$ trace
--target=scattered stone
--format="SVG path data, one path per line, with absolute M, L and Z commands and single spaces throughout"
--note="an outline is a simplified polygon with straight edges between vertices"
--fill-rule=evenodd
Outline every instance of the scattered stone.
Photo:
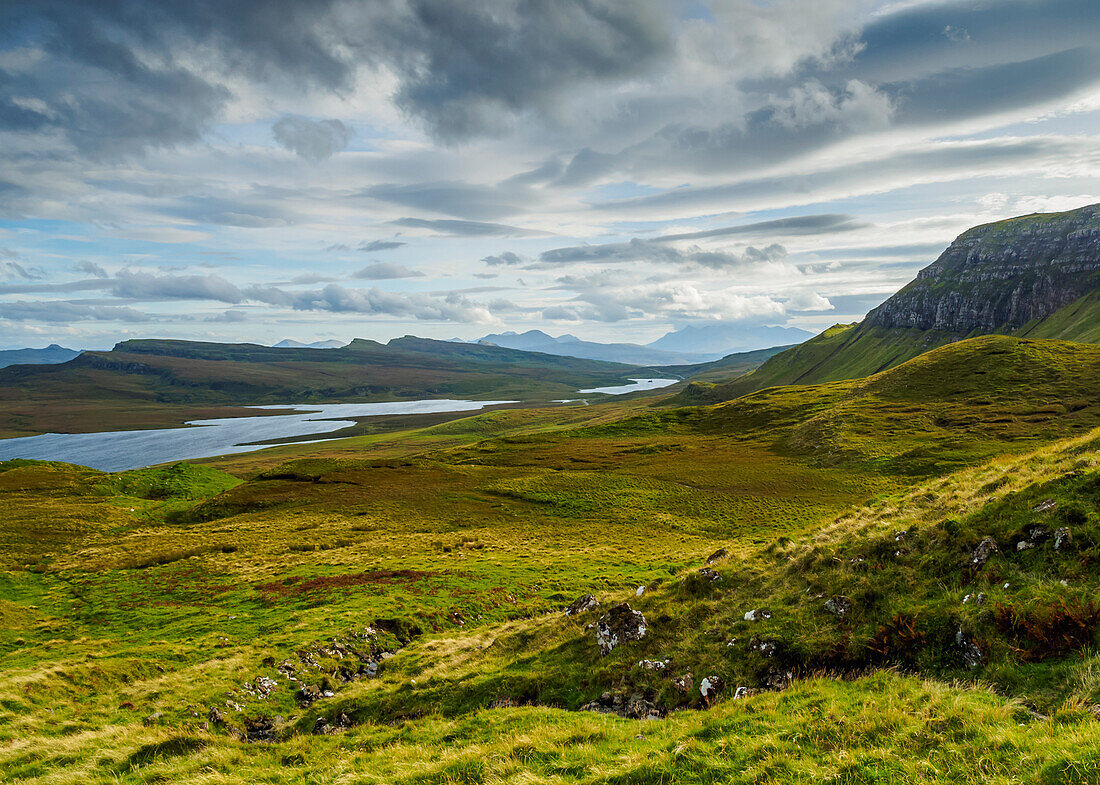
M 163 718 L 163 713 L 158 711 L 153 713 L 149 715 L 143 719 L 143 724 L 146 726 L 151 726 L 159 723 Z
M 638 597 L 644 596 L 643 595 L 645 591 L 645 586 L 638 586 L 638 587 L 635 592 L 635 596 Z
M 749 642 L 749 650 L 769 658 L 775 655 L 777 651 L 777 644 L 773 641 L 762 637 L 758 635 L 754 635 Z
M 495 699 L 489 703 L 489 708 L 495 709 L 506 708 L 514 708 L 521 705 L 519 701 L 516 698 L 508 696 Z
M 896 542 L 900 542 L 908 536 L 908 530 L 899 530 L 894 533 L 894 539 Z
M 682 694 L 687 694 L 692 690 L 694 683 L 693 677 L 691 673 L 687 671 L 684 675 L 673 680 L 673 685 L 676 690 Z
M 706 704 L 709 706 L 712 701 L 725 686 L 724 680 L 720 677 L 715 675 L 711 675 L 703 678 L 700 683 L 700 692 Z
M 1072 550 L 1073 542 L 1072 533 L 1068 527 L 1059 527 L 1054 534 L 1054 550 L 1060 552 Z
M 764 678 L 763 685 L 766 689 L 779 691 L 787 688 L 793 680 L 794 676 L 793 671 L 776 668 L 771 668 Z
M 592 701 L 582 706 L 579 711 L 589 711 L 604 714 L 615 714 L 622 717 L 633 719 L 657 719 L 660 715 L 655 706 L 640 693 L 634 693 L 624 700 L 622 696 L 604 692 L 598 700 Z
M 351 723 L 350 719 L 346 714 L 341 712 L 331 721 L 324 717 L 319 717 L 316 721 L 313 730 L 314 735 L 330 735 L 347 729 L 351 727 Z
M 753 621 L 764 620 L 772 618 L 772 614 L 771 611 L 765 608 L 751 610 L 745 613 L 744 618 L 747 621 Z
M 1045 529 L 1039 526 L 1031 526 L 1026 533 L 1028 539 L 1036 543 L 1044 542 L 1051 537 L 1051 533 Z
M 1007 590 L 1011 587 L 1009 582 L 1005 582 L 1002 587 L 1003 590 Z
M 666 669 L 670 661 L 669 659 L 661 660 L 653 660 L 643 659 L 638 662 L 639 667 L 652 671 L 662 671 Z
M 701 577 L 711 582 L 717 582 L 722 581 L 722 576 L 709 567 L 704 567 L 698 571 Z
M 277 686 L 277 682 L 268 677 L 260 676 L 250 682 L 246 682 L 243 686 L 244 690 L 258 699 L 263 700 L 267 699 Z
M 620 644 L 640 640 L 646 635 L 647 629 L 646 621 L 643 614 L 630 608 L 628 604 L 622 603 L 613 607 L 600 618 L 596 625 L 596 641 L 603 654 L 608 654 Z
M 729 554 L 727 548 L 720 548 L 708 557 L 705 562 L 706 566 L 710 566 L 717 562 L 727 558 Z
M 733 699 L 736 700 L 758 694 L 762 691 L 757 688 L 755 688 L 744 686 L 738 686 L 733 695 Z
M 983 567 L 992 554 L 999 552 L 999 547 L 995 539 L 991 537 L 984 537 L 971 554 L 970 562 L 974 567 Z
M 1050 498 L 1048 498 L 1039 503 L 1032 511 L 1036 513 L 1040 513 L 1050 511 L 1056 509 L 1058 505 L 1056 501 Z
M 976 595 L 968 594 L 962 600 L 963 604 L 967 604 L 971 602 L 979 606 L 984 605 L 986 598 L 985 593 L 980 593 Z
M 955 639 L 956 645 L 960 652 L 964 663 L 968 669 L 974 669 L 983 663 L 985 658 L 981 649 L 974 641 L 972 636 L 961 629 L 957 629 Z
M 270 717 L 263 716 L 255 718 L 245 718 L 243 722 L 243 734 L 245 740 L 252 743 L 263 742 L 273 742 L 276 738 L 276 734 L 275 730 L 276 726 L 274 719 Z
M 729 639 L 726 644 L 726 648 L 732 648 L 736 645 L 737 639 L 736 637 Z
M 834 596 L 824 603 L 825 609 L 842 619 L 847 617 L 852 608 L 852 603 L 847 597 L 841 596 Z
M 1032 542 L 1027 540 L 1023 540 L 1017 543 L 1017 552 L 1022 551 L 1034 548 L 1035 544 Z
M 566 609 L 564 614 L 568 616 L 577 615 L 599 607 L 600 603 L 592 594 L 586 594 L 575 599 Z
M 302 708 L 307 707 L 322 697 L 322 692 L 317 686 L 311 685 L 305 685 L 295 692 L 295 700 Z
M 211 725 L 218 726 L 224 726 L 226 723 L 226 716 L 216 707 L 211 707 L 208 712 L 207 716 L 207 720 Z

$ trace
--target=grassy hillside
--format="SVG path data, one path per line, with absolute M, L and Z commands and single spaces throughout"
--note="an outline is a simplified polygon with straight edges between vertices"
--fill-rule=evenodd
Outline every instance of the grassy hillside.
M 688 378 L 696 382 L 710 382 L 716 380 L 727 380 L 750 372 L 775 355 L 792 347 L 790 346 L 778 346 L 765 349 L 731 354 L 712 362 L 683 365 L 656 366 L 653 370 L 660 374 L 671 374 L 677 377 Z
M 418 430 L 280 450 L 283 464 L 259 454 L 215 462 L 110 474 L 65 465 L 20 460 L 0 464 L 0 773 L 14 782 L 742 782 L 895 781 L 1088 782 L 1099 776 L 1100 730 L 1088 707 L 1100 702 L 1095 649 L 1100 531 L 1100 431 L 1100 346 L 989 337 L 951 344 L 866 380 L 773 390 L 718 405 L 654 411 L 641 402 L 588 407 L 492 412 Z M 648 635 L 602 656 L 590 627 L 611 604 L 625 600 L 646 616 Z M 606 692 L 661 716 L 645 722 L 575 710 Z M 561 608 L 583 593 L 596 595 L 603 607 L 567 618 Z M 699 689 L 704 676 L 725 682 L 708 711 Z M 980 566 L 972 556 L 987 536 L 999 545 Z M 1061 528 L 1071 531 L 1070 545 L 1054 546 Z M 705 557 L 725 549 L 703 573 Z
M 210 413 L 210 407 L 276 403 L 349 402 L 449 397 L 542 399 L 569 395 L 579 388 L 622 383 L 636 367 L 504 349 L 497 347 L 405 338 L 385 344 L 358 340 L 341 349 L 274 348 L 254 345 L 148 340 L 122 342 L 110 352 L 87 352 L 69 363 L 46 366 L 17 366 L 0 370 L 0 435 L 19 435 L 50 430 L 71 432 L 175 425 L 190 417 L 234 415 L 237 411 Z

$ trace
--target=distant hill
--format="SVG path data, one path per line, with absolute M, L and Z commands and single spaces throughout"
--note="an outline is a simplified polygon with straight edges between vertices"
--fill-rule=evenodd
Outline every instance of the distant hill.
M 920 271 L 917 278 L 872 312 L 860 324 L 836 325 L 808 341 L 772 358 L 755 372 L 714 391 L 714 399 L 727 399 L 767 387 L 790 384 L 810 384 L 864 377 L 898 365 L 931 349 L 968 337 L 989 334 L 1100 343 L 1100 204 L 1067 212 L 1024 216 L 976 227 L 960 235 L 934 263 Z
M 555 337 L 539 330 L 532 330 L 522 333 L 508 332 L 483 336 L 478 342 L 519 350 L 540 352 L 550 354 L 647 366 L 706 362 L 720 357 L 721 353 L 687 351 L 683 352 L 667 351 L 630 343 L 605 343 L 585 341 L 568 334 Z
M 313 342 L 307 344 L 291 339 L 285 339 L 273 345 L 273 348 L 310 348 L 323 349 L 340 348 L 348 344 L 347 342 L 333 339 Z
M 64 363 L 78 356 L 82 352 L 63 347 L 57 344 L 52 344 L 42 349 L 27 348 L 23 349 L 0 351 L 0 368 L 16 365 L 30 365 Z
M 492 346 L 403 337 L 384 344 L 358 339 L 339 349 L 291 348 L 168 340 L 126 340 L 107 352 L 86 352 L 63 365 L 15 366 L 0 370 L 0 431 L 14 434 L 47 430 L 94 431 L 114 427 L 103 420 L 104 412 L 123 412 L 122 422 L 146 423 L 137 416 L 143 408 L 159 412 L 170 406 L 195 406 L 364 401 L 439 398 L 549 399 L 566 396 L 582 388 L 622 384 L 638 373 L 635 366 L 520 351 Z
M 813 333 L 799 328 L 726 324 L 689 325 L 669 333 L 648 345 L 649 348 L 672 352 L 711 353 L 718 357 L 784 345 L 798 344 L 813 337 Z

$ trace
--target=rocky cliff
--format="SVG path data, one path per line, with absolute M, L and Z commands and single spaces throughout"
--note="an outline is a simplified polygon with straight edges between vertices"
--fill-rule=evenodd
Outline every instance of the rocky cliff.
M 934 263 L 920 271 L 916 279 L 868 315 L 864 324 L 869 327 L 939 330 L 963 335 L 1009 331 L 1050 315 L 1096 289 L 1100 283 L 1100 204 L 1064 213 L 1031 215 L 976 227 L 960 235 Z

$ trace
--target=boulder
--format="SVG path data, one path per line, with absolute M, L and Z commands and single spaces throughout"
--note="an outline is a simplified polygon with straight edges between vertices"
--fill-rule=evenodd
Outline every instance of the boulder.
M 694 685 L 694 680 L 692 674 L 689 672 L 684 674 L 684 675 L 673 680 L 673 685 L 676 690 L 682 694 L 688 694 L 692 689 Z
M 158 711 L 149 715 L 143 719 L 143 724 L 146 726 L 151 726 L 159 723 L 163 718 L 163 713 Z
M 999 552 L 999 547 L 996 540 L 991 537 L 984 537 L 971 553 L 970 564 L 975 567 L 983 567 L 993 553 Z
M 727 558 L 729 554 L 727 548 L 720 548 L 708 557 L 705 562 L 705 566 L 710 566 L 718 562 Z
M 622 603 L 611 608 L 596 623 L 596 641 L 602 653 L 606 655 L 621 644 L 642 639 L 647 634 L 647 625 L 643 614 L 634 610 L 626 603 Z
M 303 707 L 307 707 L 322 697 L 322 691 L 317 686 L 311 685 L 305 685 L 297 690 L 294 697 L 298 704 Z
M 576 615 L 595 609 L 600 605 L 599 601 L 591 594 L 585 594 L 575 599 L 565 610 L 565 615 L 569 616 Z
M 243 734 L 246 741 L 254 743 L 259 742 L 273 742 L 276 738 L 276 727 L 274 719 L 270 717 L 263 716 L 254 718 L 245 718 L 243 722 Z
M 968 669 L 972 669 L 976 668 L 984 662 L 985 657 L 980 647 L 977 646 L 971 634 L 964 632 L 961 628 L 956 631 L 955 641 L 956 646 L 963 661 Z
M 700 683 L 700 692 L 706 704 L 709 706 L 718 694 L 725 686 L 723 678 L 716 675 L 710 675 L 703 678 Z
M 744 619 L 747 621 L 755 621 L 764 620 L 772 618 L 772 614 L 770 610 L 765 608 L 761 608 L 748 611 L 744 615 Z
M 1054 534 L 1054 550 L 1060 552 L 1072 550 L 1073 542 L 1072 534 L 1069 528 L 1065 527 L 1059 527 Z
M 698 572 L 701 577 L 711 582 L 718 582 L 722 580 L 722 576 L 709 567 L 703 567 Z

